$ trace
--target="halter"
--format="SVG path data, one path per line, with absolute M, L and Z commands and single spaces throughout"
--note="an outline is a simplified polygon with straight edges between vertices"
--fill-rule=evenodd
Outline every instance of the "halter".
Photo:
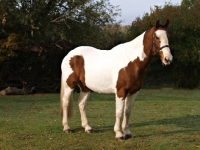
M 155 54 L 162 50 L 163 48 L 168 47 L 169 47 L 169 45 L 165 45 L 159 48 L 159 46 L 158 48 L 154 42 L 154 35 L 153 33 L 152 44 L 157 50 L 156 53 L 153 54 Z
M 160 47 L 159 51 L 166 47 L 169 47 L 169 45 L 165 45 L 161 47 Z

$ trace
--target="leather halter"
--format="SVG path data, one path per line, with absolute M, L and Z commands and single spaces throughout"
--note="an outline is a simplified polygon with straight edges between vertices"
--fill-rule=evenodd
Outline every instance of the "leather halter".
M 157 50 L 156 53 L 153 54 L 155 54 L 162 50 L 163 48 L 168 47 L 169 47 L 169 45 L 165 45 L 159 48 L 159 46 L 158 48 L 154 42 L 154 35 L 153 33 L 152 44 Z
M 159 51 L 166 47 L 169 47 L 169 45 L 165 45 L 161 47 L 160 46 Z

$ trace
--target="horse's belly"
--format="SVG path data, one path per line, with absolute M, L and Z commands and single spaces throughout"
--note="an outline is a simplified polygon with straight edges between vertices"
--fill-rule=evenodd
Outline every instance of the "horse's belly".
M 112 86 L 105 84 L 104 84 L 101 82 L 96 82 L 96 81 L 92 83 L 90 82 L 86 83 L 86 86 L 93 91 L 99 93 L 115 93 L 115 88 Z
M 114 80 L 114 76 L 113 78 L 110 72 L 110 75 L 109 72 L 104 72 L 92 70 L 95 71 L 87 74 L 87 72 L 85 78 L 86 86 L 93 91 L 100 93 L 115 93 L 116 87 L 115 89 L 116 85 L 113 80 Z

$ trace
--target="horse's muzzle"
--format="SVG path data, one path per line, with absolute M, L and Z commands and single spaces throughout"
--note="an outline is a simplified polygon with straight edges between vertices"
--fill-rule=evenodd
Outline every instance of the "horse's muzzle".
M 171 64 L 173 60 L 173 57 L 169 58 L 166 58 L 165 56 L 165 58 L 162 63 L 162 64 L 166 66 Z

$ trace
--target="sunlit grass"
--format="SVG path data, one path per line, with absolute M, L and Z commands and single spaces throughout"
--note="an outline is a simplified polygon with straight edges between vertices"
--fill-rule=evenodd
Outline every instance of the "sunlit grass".
M 58 150 L 62 149 L 69 150 L 73 149 L 78 150 L 108 149 L 109 150 L 115 149 L 120 150 L 139 149 L 150 150 L 161 149 L 172 150 L 183 149 L 187 150 L 194 149 L 199 149 L 200 145 L 200 90 L 178 90 L 168 88 L 164 89 L 157 89 L 151 90 L 149 89 L 141 90 L 135 102 L 134 103 L 130 120 L 130 129 L 134 136 L 134 138 L 121 142 L 115 140 L 115 135 L 113 129 L 115 121 L 115 95 L 108 95 L 92 93 L 88 101 L 86 110 L 87 112 L 89 122 L 95 131 L 94 134 L 86 134 L 81 126 L 80 116 L 77 101 L 78 94 L 75 94 L 74 99 L 74 114 L 72 119 L 70 119 L 70 126 L 73 130 L 73 134 L 64 134 L 62 131 L 61 117 L 59 115 L 60 108 L 59 101 L 59 94 L 22 96 L 12 96 L 0 97 L 0 150 L 21 150 L 25 149 L 32 150 L 53 149 Z

